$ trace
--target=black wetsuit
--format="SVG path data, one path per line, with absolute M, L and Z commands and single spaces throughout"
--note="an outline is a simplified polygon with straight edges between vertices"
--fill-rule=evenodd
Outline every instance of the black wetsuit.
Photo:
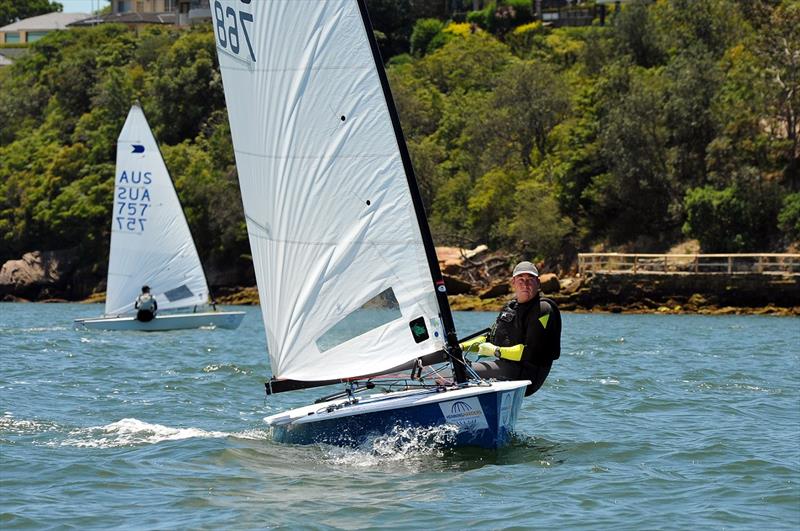
M 520 362 L 503 359 L 477 362 L 472 366 L 483 378 L 513 379 L 529 379 L 532 383 L 526 390 L 526 396 L 533 394 L 541 387 L 549 373 L 553 361 L 560 357 L 561 316 L 555 301 L 537 296 L 523 304 L 514 300 L 508 303 L 501 311 L 486 340 L 499 347 L 507 347 L 521 344 L 525 345 Z

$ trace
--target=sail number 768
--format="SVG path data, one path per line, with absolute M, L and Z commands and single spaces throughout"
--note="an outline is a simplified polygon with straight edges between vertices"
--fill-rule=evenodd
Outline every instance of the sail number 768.
M 256 60 L 246 22 L 252 24 L 254 19 L 251 13 L 241 10 L 237 10 L 229 6 L 224 9 L 220 0 L 215 0 L 214 4 L 215 20 L 215 26 L 218 42 L 221 47 L 237 55 L 240 53 L 242 42 L 240 35 L 240 30 L 248 49 L 250 58 L 254 63 Z M 238 0 L 243 4 L 249 5 L 252 0 Z

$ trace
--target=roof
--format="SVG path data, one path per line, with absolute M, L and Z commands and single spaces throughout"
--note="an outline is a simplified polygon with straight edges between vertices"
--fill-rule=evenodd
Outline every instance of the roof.
M 87 13 L 70 13 L 54 12 L 46 14 L 28 18 L 0 27 L 0 31 L 6 32 L 23 31 L 32 31 L 55 30 L 66 29 L 67 25 L 89 17 Z
M 139 24 L 175 24 L 176 20 L 176 13 L 147 13 L 129 12 L 127 13 L 121 13 L 95 16 L 77 21 L 70 24 L 71 27 L 78 26 L 89 26 L 104 23 Z
M 30 51 L 27 47 L 0 47 L 0 54 L 13 61 L 26 54 Z

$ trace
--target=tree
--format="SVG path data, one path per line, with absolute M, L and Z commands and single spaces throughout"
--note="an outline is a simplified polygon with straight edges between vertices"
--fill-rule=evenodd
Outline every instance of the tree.
M 753 183 L 739 184 L 719 190 L 709 186 L 690 189 L 685 196 L 685 208 L 687 215 L 683 230 L 686 235 L 698 239 L 704 252 L 734 252 L 767 250 L 775 243 L 776 237 L 775 228 L 778 222 L 778 213 L 781 206 L 780 189 L 772 183 Z M 787 214 L 781 221 L 789 221 L 791 214 Z
M 59 3 L 48 0 L 0 0 L 0 27 L 10 24 L 16 21 L 52 12 L 62 11 L 63 5 Z
M 415 24 L 410 39 L 410 51 L 412 55 L 421 56 L 430 51 L 430 46 L 435 37 L 439 34 L 445 26 L 443 22 L 437 19 L 429 18 L 417 20 Z
M 784 162 L 784 174 L 794 190 L 800 190 L 800 6 L 798 0 L 783 0 L 779 6 L 773 11 L 770 22 L 770 30 L 759 35 L 757 52 L 766 64 L 765 73 L 770 81 L 769 86 L 769 118 L 771 135 L 779 139 L 785 139 L 782 154 Z
M 680 225 L 670 208 L 675 202 L 680 202 L 680 193 L 669 178 L 667 153 L 664 148 L 669 136 L 664 117 L 664 78 L 656 73 L 633 69 L 628 93 L 618 93 L 615 100 L 610 100 L 609 108 L 603 120 L 599 138 L 602 156 L 608 172 L 594 177 L 590 186 L 583 193 L 591 205 L 589 209 L 595 234 L 609 236 L 611 243 L 625 243 L 646 235 L 653 242 L 664 243 L 671 240 L 673 233 Z
M 496 112 L 492 122 L 492 132 L 499 138 L 518 147 L 519 160 L 526 169 L 533 165 L 533 150 L 537 152 L 539 160 L 545 156 L 548 150 L 548 136 L 553 127 L 563 120 L 569 111 L 570 104 L 568 87 L 552 66 L 545 63 L 530 61 L 515 62 L 501 75 L 494 93 L 492 104 Z
M 648 68 L 664 63 L 665 55 L 658 42 L 659 27 L 652 19 L 649 7 L 649 2 L 639 0 L 628 5 L 615 17 L 613 25 L 615 39 L 621 51 L 631 55 L 635 64 L 643 67 Z
M 508 244 L 522 255 L 542 259 L 553 259 L 563 253 L 569 244 L 569 236 L 574 228 L 572 221 L 561 213 L 552 186 L 535 180 L 527 180 L 518 185 L 513 196 L 514 203 L 509 222 L 504 227 L 504 235 L 510 240 Z

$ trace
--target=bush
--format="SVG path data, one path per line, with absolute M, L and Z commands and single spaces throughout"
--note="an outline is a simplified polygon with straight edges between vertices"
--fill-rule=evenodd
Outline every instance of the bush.
M 472 11 L 467 16 L 467 21 L 471 23 L 479 26 L 494 34 L 505 34 L 513 28 L 520 25 L 525 24 L 533 20 L 532 0 L 502 0 L 499 2 L 491 2 L 487 4 L 485 8 L 479 11 Z
M 784 198 L 782 208 L 778 216 L 778 227 L 789 241 L 796 241 L 800 240 L 800 192 L 796 192 L 788 195 Z
M 770 249 L 780 206 L 780 190 L 775 186 L 765 183 L 739 184 L 718 190 L 710 186 L 689 189 L 685 196 L 684 206 L 687 217 L 683 229 L 685 235 L 698 239 L 704 252 L 751 252 Z
M 444 27 L 444 23 L 437 19 L 433 18 L 419 19 L 415 24 L 410 38 L 411 54 L 418 57 L 422 56 L 432 50 L 430 46 L 435 37 L 441 32 Z

